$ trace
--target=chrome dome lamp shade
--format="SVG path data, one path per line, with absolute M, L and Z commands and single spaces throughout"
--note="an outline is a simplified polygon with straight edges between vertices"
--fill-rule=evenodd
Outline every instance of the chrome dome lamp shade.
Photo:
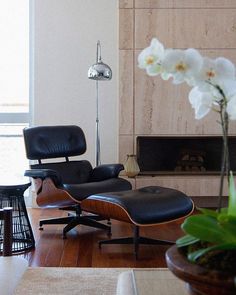
M 88 78 L 94 80 L 103 81 L 107 80 L 111 80 L 112 76 L 112 71 L 110 67 L 106 64 L 102 62 L 101 55 L 101 48 L 100 41 L 97 41 L 97 46 L 96 63 L 91 66 L 88 71 Z
M 101 164 L 100 147 L 99 122 L 99 100 L 98 85 L 98 81 L 106 81 L 111 80 L 112 76 L 112 71 L 110 67 L 106 64 L 102 62 L 101 55 L 101 46 L 100 41 L 97 41 L 97 42 L 96 63 L 91 66 L 90 67 L 88 71 L 88 78 L 96 81 L 96 153 L 95 157 L 96 157 L 95 161 L 97 166 Z

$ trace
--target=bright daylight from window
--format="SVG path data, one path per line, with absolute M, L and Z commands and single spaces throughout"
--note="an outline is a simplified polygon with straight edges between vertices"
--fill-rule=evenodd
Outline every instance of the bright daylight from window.
M 17 179 L 22 178 L 24 170 L 29 166 L 25 156 L 24 146 L 22 134 L 22 129 L 28 125 L 29 117 L 29 0 L 0 0 L 0 37 L 1 41 L 0 50 L 0 185 L 12 183 Z

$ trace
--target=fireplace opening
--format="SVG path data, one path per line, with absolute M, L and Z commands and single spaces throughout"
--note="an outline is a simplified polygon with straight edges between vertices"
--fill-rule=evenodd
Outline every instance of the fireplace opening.
M 208 174 L 216 175 L 220 174 L 221 167 L 222 141 L 222 136 L 207 136 L 193 137 L 189 136 L 181 137 L 170 137 L 158 136 L 154 137 L 150 136 L 137 136 L 137 159 L 140 169 L 140 174 L 148 175 L 167 174 Z M 236 171 L 236 136 L 230 136 L 229 139 L 230 169 Z

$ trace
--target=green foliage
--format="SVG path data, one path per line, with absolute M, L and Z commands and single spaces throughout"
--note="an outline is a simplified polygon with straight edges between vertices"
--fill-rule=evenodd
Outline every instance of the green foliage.
M 178 247 L 183 247 L 191 245 L 200 242 L 198 241 L 205 242 L 204 244 L 209 246 L 198 249 L 198 250 L 188 254 L 188 259 L 193 262 L 194 262 L 201 256 L 205 254 L 210 251 L 221 250 L 236 250 L 236 191 L 233 178 L 232 172 L 231 171 L 229 182 L 229 202 L 228 207 L 220 210 L 220 212 L 213 210 L 202 208 L 198 210 L 202 213 L 198 215 L 193 215 L 185 219 L 185 220 L 181 227 L 186 234 L 187 235 L 177 240 L 176 243 Z
M 232 171 L 230 174 L 229 191 L 229 200 L 228 211 L 228 215 L 236 218 L 236 191 L 233 179 Z

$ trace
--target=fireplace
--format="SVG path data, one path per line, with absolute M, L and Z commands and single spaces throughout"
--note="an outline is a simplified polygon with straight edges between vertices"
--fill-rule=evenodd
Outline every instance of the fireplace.
M 194 136 L 176 137 L 154 136 L 156 137 L 148 136 L 137 136 L 137 159 L 140 169 L 140 175 L 168 175 L 175 174 L 219 175 L 221 166 L 222 140 L 222 136 L 199 136 L 201 137 Z M 236 171 L 236 136 L 229 136 L 229 147 L 231 170 Z

